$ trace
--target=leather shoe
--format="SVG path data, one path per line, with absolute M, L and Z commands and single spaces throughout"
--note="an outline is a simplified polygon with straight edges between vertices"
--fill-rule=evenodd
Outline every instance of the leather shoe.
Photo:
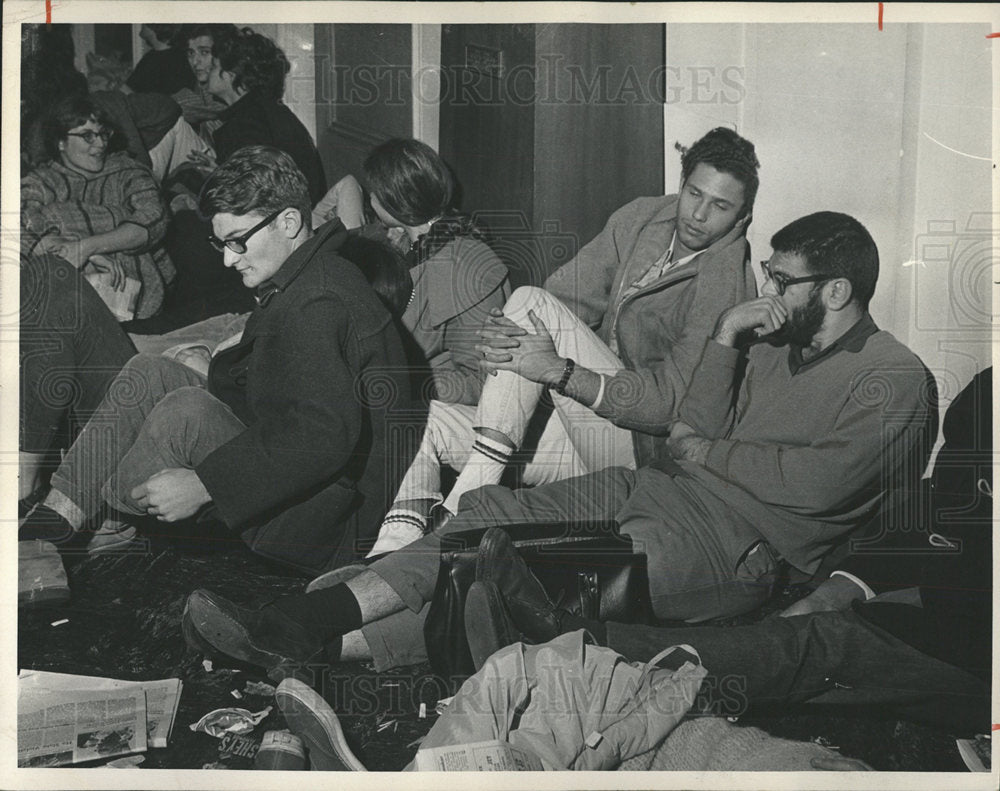
M 182 631 L 188 645 L 196 650 L 207 653 L 220 652 L 234 658 L 263 668 L 270 674 L 283 666 L 314 661 L 323 655 L 323 646 L 319 641 L 311 637 L 302 626 L 291 621 L 276 610 L 253 610 L 239 606 L 219 595 L 200 588 L 187 598 L 182 618 Z
M 477 581 L 472 583 L 467 594 L 464 615 L 467 640 L 476 670 L 480 669 L 488 657 L 503 647 L 519 642 L 534 644 L 547 642 L 562 633 L 560 611 L 551 606 L 540 608 L 523 605 L 515 608 L 510 605 L 510 601 L 493 582 Z
M 534 620 L 552 613 L 554 606 L 541 583 L 532 573 L 514 546 L 508 534 L 500 528 L 491 528 L 483 535 L 478 552 L 476 570 L 476 581 L 493 583 L 500 591 L 515 623 L 531 624 Z
M 363 764 L 350 750 L 337 716 L 326 700 L 300 679 L 288 678 L 280 682 L 275 693 L 276 703 L 284 716 L 290 730 L 302 739 L 307 749 L 311 770 L 332 771 L 367 771 Z

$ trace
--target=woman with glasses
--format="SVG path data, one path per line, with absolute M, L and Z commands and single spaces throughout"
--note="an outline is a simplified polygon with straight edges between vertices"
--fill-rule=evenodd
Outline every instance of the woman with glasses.
M 109 153 L 108 143 L 113 133 L 106 116 L 88 97 L 70 96 L 57 101 L 50 111 L 43 132 L 48 160 L 21 180 L 21 222 L 27 254 L 51 254 L 64 259 L 88 278 L 119 320 L 150 317 L 160 309 L 168 286 L 177 272 L 161 243 L 167 227 L 166 211 L 151 172 L 123 152 Z

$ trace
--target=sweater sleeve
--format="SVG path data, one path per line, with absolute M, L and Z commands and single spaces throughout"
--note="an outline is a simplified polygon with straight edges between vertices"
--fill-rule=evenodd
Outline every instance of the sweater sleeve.
M 663 349 L 662 359 L 650 366 L 636 370 L 629 368 L 620 371 L 606 383 L 606 395 L 596 413 L 619 426 L 655 435 L 666 434 L 690 385 L 718 317 L 726 310 L 747 297 L 746 274 L 742 261 L 734 261 L 730 264 L 698 274 L 685 288 L 686 292 L 679 308 L 681 329 L 679 337 Z M 723 390 L 733 383 L 728 369 L 719 376 L 726 381 Z M 702 386 L 701 392 L 714 402 L 715 394 Z M 714 362 L 713 358 L 707 361 L 710 366 Z M 744 249 L 741 243 L 736 249 Z
M 716 439 L 726 436 L 734 423 L 741 384 L 740 368 L 744 360 L 742 353 L 735 348 L 722 345 L 709 338 L 704 341 L 702 356 L 693 373 L 691 384 L 678 409 L 680 419 L 693 428 L 699 436 Z
M 321 292 L 288 310 L 285 322 L 276 335 L 257 338 L 253 354 L 267 354 L 257 372 L 267 378 L 260 385 L 256 418 L 243 433 L 221 446 L 195 468 L 228 526 L 238 527 L 263 516 L 294 498 L 303 497 L 338 474 L 350 461 L 358 443 L 362 425 L 362 403 L 355 389 L 357 374 L 344 357 L 356 342 L 346 310 L 337 298 Z
M 157 246 L 166 234 L 167 224 L 167 212 L 158 188 L 150 172 L 141 166 L 135 166 L 124 171 L 122 175 L 123 181 L 120 194 L 123 200 L 124 215 L 121 222 L 139 225 L 147 231 L 147 240 L 139 247 L 125 252 L 135 253 L 142 252 Z
M 872 369 L 856 377 L 832 428 L 805 446 L 734 439 L 715 439 L 710 448 L 705 466 L 720 477 L 740 486 L 764 503 L 792 511 L 800 515 L 820 517 L 850 509 L 858 504 L 859 493 L 865 492 L 867 498 L 882 488 L 883 469 L 897 469 L 903 459 L 910 457 L 917 443 L 922 442 L 926 423 L 926 409 L 920 402 L 928 396 L 926 374 L 915 367 L 911 369 L 882 370 Z

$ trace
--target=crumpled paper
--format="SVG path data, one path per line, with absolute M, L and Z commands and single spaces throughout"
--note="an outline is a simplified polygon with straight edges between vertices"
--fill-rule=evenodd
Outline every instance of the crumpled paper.
M 268 716 L 272 710 L 270 706 L 259 712 L 253 713 L 245 709 L 237 708 L 226 708 L 214 710 L 206 714 L 196 723 L 190 724 L 189 728 L 196 732 L 201 731 L 218 738 L 228 733 L 239 734 L 244 734 L 252 732 L 255 726 Z

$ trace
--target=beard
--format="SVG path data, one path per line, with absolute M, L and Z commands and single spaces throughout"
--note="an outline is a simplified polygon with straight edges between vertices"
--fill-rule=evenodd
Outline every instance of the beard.
M 781 341 L 804 348 L 809 346 L 823 323 L 826 315 L 826 310 L 820 299 L 820 289 L 814 287 L 805 306 L 796 307 L 787 321 L 773 336 Z

